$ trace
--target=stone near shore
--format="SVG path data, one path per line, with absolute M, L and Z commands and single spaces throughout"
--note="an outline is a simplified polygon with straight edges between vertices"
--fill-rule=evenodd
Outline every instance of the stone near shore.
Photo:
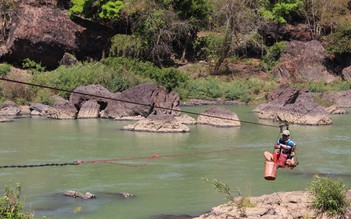
M 210 125 L 218 127 L 238 127 L 241 125 L 238 116 L 233 112 L 224 108 L 225 107 L 221 107 L 215 106 L 217 107 L 211 107 L 199 115 L 197 119 L 197 124 L 201 124 Z
M 0 116 L 17 116 L 20 112 L 20 110 L 13 101 L 5 101 L 0 107 Z
M 11 122 L 14 120 L 0 117 L 0 123 L 7 122 Z

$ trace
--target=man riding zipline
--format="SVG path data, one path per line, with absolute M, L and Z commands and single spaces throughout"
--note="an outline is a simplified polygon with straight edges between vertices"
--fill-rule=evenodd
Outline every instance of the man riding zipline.
M 274 150 L 273 154 L 269 152 L 265 151 L 264 155 L 267 161 L 272 161 L 278 165 L 278 168 L 283 167 L 294 168 L 297 164 L 294 159 L 295 154 L 296 144 L 290 138 L 290 132 L 289 130 L 285 130 L 282 132 L 282 136 L 277 142 L 274 146 Z

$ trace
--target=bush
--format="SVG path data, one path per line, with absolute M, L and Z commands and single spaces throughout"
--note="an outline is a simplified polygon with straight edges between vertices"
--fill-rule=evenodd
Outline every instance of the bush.
M 312 197 L 312 206 L 321 213 L 325 212 L 331 215 L 340 215 L 344 214 L 349 204 L 346 199 L 346 193 L 345 184 L 340 180 L 334 180 L 329 177 L 325 177 L 315 176 L 313 180 L 309 184 L 307 189 Z
M 4 77 L 10 72 L 11 68 L 11 66 L 7 64 L 0 64 L 0 77 Z
M 223 36 L 220 35 L 216 33 L 202 33 L 196 40 L 194 43 L 194 48 L 196 52 L 198 57 L 202 59 L 209 60 L 216 57 L 221 53 L 220 48 L 222 48 Z
M 270 70 L 277 64 L 280 57 L 285 51 L 286 49 L 286 42 L 284 41 L 280 42 L 278 42 L 269 48 L 266 54 L 262 59 L 260 64 L 265 71 L 269 71 Z
M 182 98 L 199 98 L 210 99 L 222 97 L 223 94 L 222 89 L 222 83 L 219 79 L 212 77 L 205 77 L 207 78 L 202 78 L 195 80 L 190 80 L 183 84 L 183 87 L 180 88 Z
M 111 46 L 109 52 L 111 57 L 117 57 L 119 56 L 124 57 L 139 58 L 142 56 L 143 46 L 142 48 L 143 43 L 142 39 L 139 37 L 129 35 L 121 34 L 117 34 L 111 38 Z
M 24 58 L 22 65 L 24 69 L 29 69 L 35 73 L 42 72 L 46 71 L 45 70 L 45 66 L 44 68 L 40 63 L 36 63 L 36 62 L 28 58 L 26 58 L 25 60 Z
M 22 213 L 23 208 L 23 204 L 19 201 L 20 196 L 21 188 L 19 184 L 17 184 L 15 189 L 7 187 L 5 189 L 5 193 L 0 199 L 0 218 L 19 219 L 28 219 L 33 218 L 33 215 L 32 215 L 28 213 Z
M 340 54 L 344 54 L 344 53 L 348 54 L 351 53 L 351 24 L 347 23 L 348 24 L 344 25 L 336 32 L 326 37 L 326 39 L 328 42 L 327 50 L 334 53 Z

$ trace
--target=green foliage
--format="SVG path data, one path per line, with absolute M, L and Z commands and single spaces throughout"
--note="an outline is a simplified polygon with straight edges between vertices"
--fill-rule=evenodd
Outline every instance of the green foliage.
M 99 84 L 111 91 L 114 92 L 116 91 L 113 85 L 114 79 L 119 73 L 115 71 L 111 68 L 102 63 L 98 62 L 90 62 L 86 63 L 79 63 L 73 66 L 61 66 L 55 70 L 50 72 L 46 72 L 42 74 L 35 74 L 32 79 L 32 83 L 40 84 L 49 86 L 56 87 L 67 90 L 73 90 L 79 86 L 86 86 L 92 84 Z M 70 93 L 64 92 L 59 92 L 55 94 L 57 94 L 67 98 L 69 97 Z M 39 95 L 38 91 L 43 89 L 31 87 L 31 89 L 35 95 Z M 46 98 L 37 97 L 40 99 L 44 99 L 46 102 Z
M 9 64 L 3 63 L 1 64 L 0 65 L 0 77 L 4 77 L 10 72 L 11 68 L 11 66 Z
M 324 82 L 309 82 L 303 86 L 307 86 L 308 90 L 311 92 L 325 92 L 329 89 L 328 88 L 325 84 Z
M 86 0 L 71 0 L 72 4 L 72 6 L 69 10 L 69 15 L 71 16 L 75 15 L 82 14 L 84 10 L 84 7 Z
M 39 89 L 37 93 L 35 98 L 35 102 L 40 103 L 51 106 L 54 104 L 54 100 L 53 96 L 54 94 L 50 91 L 46 89 Z
M 205 20 L 209 14 L 211 9 L 211 7 L 208 0 L 167 0 L 163 2 L 171 2 L 173 6 L 173 7 L 178 13 L 181 19 L 188 19 L 194 22 L 194 21 Z
M 161 69 L 156 66 L 150 62 L 142 62 L 134 60 L 123 58 L 108 58 L 104 60 L 104 63 L 116 70 L 122 68 L 126 71 L 142 78 L 147 78 L 152 80 L 156 83 L 165 87 L 170 91 L 177 87 L 186 81 L 187 77 L 183 74 L 177 70 L 173 68 L 163 68 Z
M 272 69 L 278 62 L 281 55 L 285 52 L 286 48 L 286 43 L 285 41 L 281 41 L 276 43 L 269 48 L 266 54 L 262 59 L 260 64 L 265 71 L 268 71 Z
M 27 58 L 23 60 L 22 67 L 25 69 L 29 69 L 33 71 L 33 73 L 43 72 L 45 71 L 45 67 L 41 66 L 41 64 L 37 63 L 34 61 L 28 58 Z
M 80 63 L 74 66 L 61 66 L 53 71 L 33 75 L 31 82 L 33 83 L 55 87 L 67 90 L 73 90 L 79 86 L 85 86 L 93 84 L 99 84 L 112 92 L 121 91 L 142 83 L 150 82 L 165 86 L 168 90 L 172 90 L 187 80 L 187 77 L 174 68 L 168 68 L 160 69 L 149 62 L 142 62 L 135 60 L 120 57 L 118 58 L 108 58 L 100 62 Z M 42 88 L 30 87 L 31 91 L 35 99 L 39 102 L 45 103 L 50 105 L 52 102 L 50 96 L 56 94 L 68 98 L 70 94 L 69 92 L 56 92 L 58 93 L 42 92 Z
M 199 78 L 201 79 L 187 81 L 181 88 L 181 96 L 185 98 L 203 98 L 208 99 L 208 98 L 212 99 L 220 97 L 223 95 L 221 86 L 222 82 L 218 79 L 214 77 L 207 77 L 205 78 Z
M 236 100 L 244 102 L 250 102 L 252 99 L 249 93 L 248 92 L 248 86 L 240 81 L 233 81 L 227 88 L 224 95 L 226 99 L 232 100 Z
M 223 194 L 227 195 L 227 199 L 230 201 L 234 201 L 235 199 L 235 198 L 232 194 L 230 190 L 230 187 L 226 184 L 222 182 L 215 179 L 211 181 L 207 178 L 202 178 L 205 183 L 208 183 L 212 185 L 214 189 L 218 192 L 225 193 Z
M 223 40 L 223 36 L 218 34 L 212 33 L 203 33 L 202 36 L 198 37 L 193 44 L 195 51 L 197 51 L 197 56 L 203 59 L 208 60 L 209 60 L 216 57 L 221 53 L 220 49 L 222 45 Z
M 299 9 L 302 5 L 302 1 L 300 0 L 282 0 L 278 1 L 264 0 L 264 2 L 263 6 L 259 11 L 260 15 L 261 13 L 265 19 L 275 21 L 273 22 L 277 22 L 280 24 L 286 24 L 289 16 L 292 12 L 299 10 Z
M 108 19 L 115 19 L 119 17 L 121 11 L 125 6 L 126 5 L 122 2 L 124 1 L 114 0 L 72 0 L 72 6 L 69 10 L 69 15 L 72 16 L 82 15 L 83 17 L 97 19 L 97 18 Z
M 125 6 L 123 2 L 121 1 L 115 0 L 113 1 L 108 1 L 104 4 L 101 7 L 101 12 L 99 13 L 99 17 L 102 18 L 113 19 L 118 17 L 120 12 L 124 7 Z
M 168 91 L 169 91 L 173 90 L 178 87 L 182 84 L 186 82 L 188 79 L 187 77 L 174 68 L 167 68 L 163 70 L 162 70 L 160 74 L 156 75 L 156 79 L 155 77 L 157 84 L 164 86 Z
M 338 29 L 335 33 L 331 34 L 328 36 L 326 38 L 328 42 L 327 50 L 338 54 L 347 54 L 351 53 L 351 24 L 347 23 Z
M 315 176 L 313 180 L 309 184 L 307 189 L 312 197 L 312 206 L 316 209 L 322 213 L 325 212 L 331 215 L 340 215 L 345 213 L 346 209 L 349 205 L 346 198 L 346 193 L 345 184 L 340 180 L 334 180 L 329 177 L 325 177 Z
M 33 218 L 33 215 L 32 215 L 28 213 L 22 213 L 23 208 L 23 204 L 22 203 L 19 199 L 20 199 L 20 196 L 21 188 L 19 184 L 17 184 L 15 189 L 7 187 L 5 189 L 5 193 L 4 195 L 0 197 L 0 218 L 17 219 L 28 219 Z
M 143 46 L 143 40 L 139 37 L 138 37 L 131 35 L 120 34 L 116 34 L 116 35 L 112 37 L 111 42 L 110 52 L 110 56 L 115 57 L 122 56 L 120 57 L 125 57 L 140 58 L 142 54 Z
M 338 81 L 332 84 L 333 90 L 340 91 L 350 90 L 351 88 L 351 82 L 349 81 Z

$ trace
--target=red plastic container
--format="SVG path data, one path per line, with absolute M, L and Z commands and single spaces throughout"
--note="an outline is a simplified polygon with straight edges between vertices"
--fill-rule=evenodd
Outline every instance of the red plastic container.
M 264 178 L 267 180 L 275 180 L 276 176 L 277 169 L 277 165 L 272 161 L 266 161 L 265 164 L 265 173 Z
M 285 167 L 286 162 L 287 158 L 287 154 L 281 153 L 280 152 L 279 157 L 277 161 L 278 166 L 283 167 Z

